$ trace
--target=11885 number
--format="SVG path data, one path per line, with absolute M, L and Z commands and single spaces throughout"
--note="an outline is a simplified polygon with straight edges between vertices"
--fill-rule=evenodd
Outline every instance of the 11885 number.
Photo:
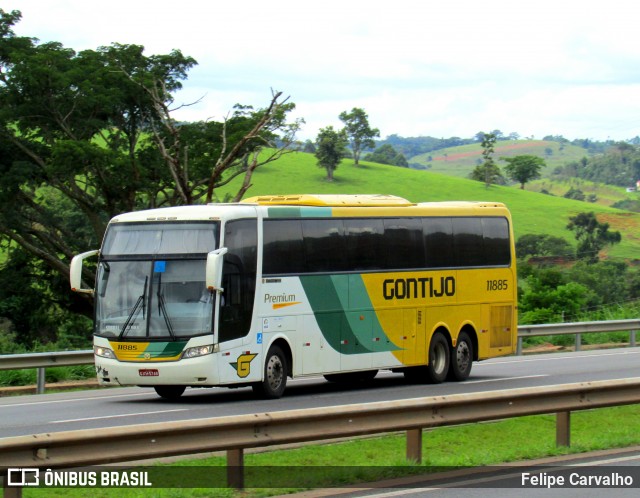
M 508 288 L 508 280 L 506 279 L 501 279 L 497 280 L 487 280 L 487 286 L 486 290 L 489 291 L 496 291 L 507 290 Z

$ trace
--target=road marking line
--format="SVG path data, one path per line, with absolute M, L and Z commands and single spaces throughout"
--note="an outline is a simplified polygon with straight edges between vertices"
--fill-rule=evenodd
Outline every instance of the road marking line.
M 29 406 L 45 404 L 63 403 L 83 401 L 88 401 L 94 399 L 102 400 L 112 398 L 127 397 L 144 396 L 148 396 L 151 392 L 143 392 L 145 393 L 125 394 L 119 395 L 101 396 L 81 398 L 77 398 L 58 400 L 36 401 L 27 403 L 23 403 L 0 405 L 0 408 L 11 407 Z
M 158 414 L 162 414 L 166 413 L 184 411 L 188 411 L 188 409 L 174 409 L 172 410 L 165 410 L 149 412 L 144 412 L 125 414 L 121 414 L 105 416 L 93 417 L 82 418 L 52 421 L 49 423 L 55 424 L 86 421 L 115 418 L 122 417 L 137 416 Z
M 537 357 L 515 357 L 522 359 L 503 360 L 500 358 L 494 358 L 495 361 L 482 362 L 477 365 L 479 367 L 492 365 L 493 366 L 512 363 L 517 363 L 539 361 L 549 361 L 571 359 L 594 358 L 606 356 L 640 354 L 640 350 L 636 350 L 632 351 L 625 351 L 609 353 L 592 354 L 582 354 L 570 353 L 562 356 L 550 357 L 544 354 L 538 355 L 534 355 Z

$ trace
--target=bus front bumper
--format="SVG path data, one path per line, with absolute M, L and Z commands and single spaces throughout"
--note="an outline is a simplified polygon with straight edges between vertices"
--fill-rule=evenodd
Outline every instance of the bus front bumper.
M 112 359 L 95 356 L 95 365 L 99 385 L 106 386 L 130 385 L 145 386 L 168 385 L 201 386 L 213 386 L 219 384 L 216 366 L 212 355 L 206 355 L 201 357 L 184 359 L 177 361 L 149 362 L 124 362 Z

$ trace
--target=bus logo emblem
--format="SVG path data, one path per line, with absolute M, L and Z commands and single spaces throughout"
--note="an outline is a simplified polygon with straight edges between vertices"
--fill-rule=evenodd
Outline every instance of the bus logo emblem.
M 250 373 L 250 364 L 253 359 L 258 355 L 256 354 L 251 354 L 241 354 L 238 358 L 236 362 L 229 364 L 237 371 L 237 375 L 241 378 L 246 378 Z

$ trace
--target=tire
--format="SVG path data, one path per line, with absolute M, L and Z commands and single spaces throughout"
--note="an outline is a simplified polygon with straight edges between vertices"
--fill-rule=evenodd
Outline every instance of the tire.
M 450 349 L 447 341 L 443 334 L 436 332 L 432 338 L 429 347 L 429 360 L 426 371 L 427 380 L 431 383 L 437 384 L 443 382 L 447 377 L 449 371 L 450 359 Z
M 264 366 L 264 372 L 263 381 L 253 385 L 253 389 L 256 394 L 265 399 L 276 399 L 281 397 L 285 391 L 287 380 L 287 373 L 288 371 L 286 358 L 280 347 L 276 346 L 272 346 L 268 352 Z
M 451 359 L 449 373 L 449 379 L 456 381 L 461 381 L 465 380 L 469 377 L 472 367 L 473 358 L 474 358 L 473 344 L 469 336 L 466 332 L 461 332 L 458 337 L 456 347 L 451 349 Z
M 184 392 L 187 386 L 169 385 L 163 385 L 161 386 L 154 386 L 156 393 L 161 397 L 168 400 L 175 400 L 179 399 Z

